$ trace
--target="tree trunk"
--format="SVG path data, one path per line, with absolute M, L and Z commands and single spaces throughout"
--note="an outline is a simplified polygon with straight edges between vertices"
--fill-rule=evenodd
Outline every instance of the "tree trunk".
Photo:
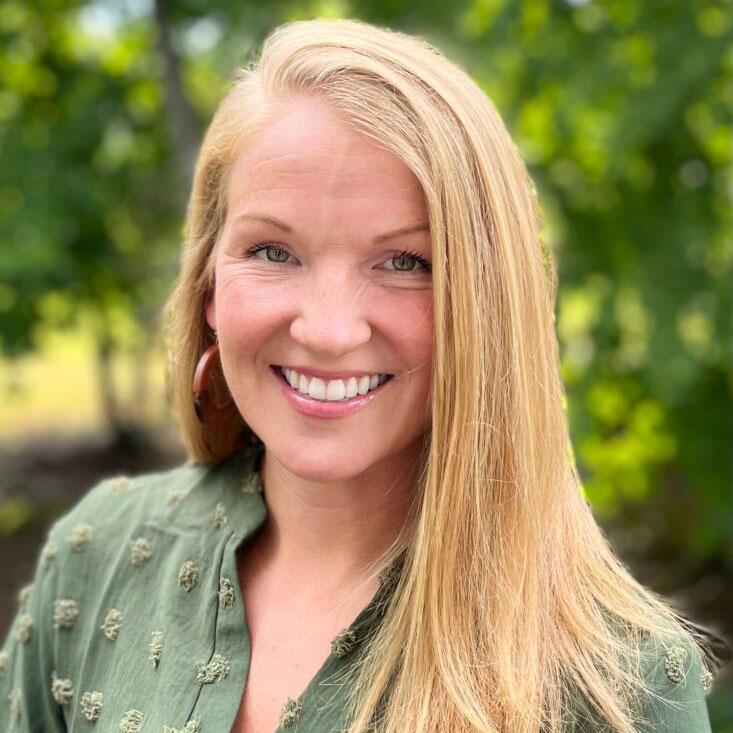
M 95 351 L 98 385 L 103 417 L 106 424 L 117 434 L 122 430 L 119 414 L 119 409 L 112 371 L 112 358 L 114 350 L 106 314 L 100 312 L 97 321 Z
M 181 80 L 179 60 L 172 43 L 168 13 L 167 0 L 154 0 L 154 13 L 158 34 L 157 45 L 163 64 L 166 114 L 168 127 L 174 143 L 174 150 L 177 167 L 186 184 L 186 191 L 190 188 L 200 140 L 199 126 L 193 110 L 185 95 Z

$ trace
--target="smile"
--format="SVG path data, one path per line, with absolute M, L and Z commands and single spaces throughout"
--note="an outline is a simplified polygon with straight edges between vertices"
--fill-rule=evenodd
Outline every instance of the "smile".
M 302 395 L 311 399 L 327 402 L 343 402 L 359 395 L 365 395 L 391 379 L 393 375 L 384 373 L 380 374 L 366 374 L 344 378 L 325 379 L 315 376 L 310 376 L 286 367 L 276 367 L 291 387 Z
M 306 388 L 307 394 L 293 387 L 280 366 L 271 364 L 270 370 L 277 379 L 286 398 L 296 410 L 308 416 L 325 418 L 342 417 L 365 406 L 381 393 L 393 379 L 395 375 L 373 375 L 377 378 L 369 377 L 369 385 L 367 388 L 365 380 L 360 386 L 356 377 L 345 380 L 329 380 L 327 385 L 324 380 L 314 377 L 311 381 L 299 374 L 298 387 L 302 385 Z M 338 399 L 327 399 L 326 388 L 330 389 L 331 398 L 344 394 Z M 355 395 L 346 397 L 354 392 L 354 382 L 358 383 Z M 367 391 L 359 393 L 359 386 Z M 334 382 L 340 382 L 340 385 L 331 386 Z M 312 397 L 311 392 L 317 395 Z

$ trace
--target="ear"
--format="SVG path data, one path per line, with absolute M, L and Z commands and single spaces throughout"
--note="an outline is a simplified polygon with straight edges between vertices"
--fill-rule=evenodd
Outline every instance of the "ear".
M 213 329 L 211 330 L 217 331 L 216 318 L 216 308 L 214 295 L 212 295 L 207 302 L 205 309 L 205 316 L 207 324 Z

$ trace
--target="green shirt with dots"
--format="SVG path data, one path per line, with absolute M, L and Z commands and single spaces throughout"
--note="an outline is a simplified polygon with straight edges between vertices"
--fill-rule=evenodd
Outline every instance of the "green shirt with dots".
M 76 733 L 94 731 L 133 733 L 230 733 L 246 682 L 250 653 L 249 634 L 238 581 L 235 550 L 261 527 L 267 512 L 258 473 L 263 448 L 261 443 L 212 467 L 190 463 L 171 470 L 130 478 L 110 478 L 93 487 L 71 510 L 54 524 L 38 557 L 33 582 L 18 592 L 18 609 L 0 653 L 0 730 L 21 733 Z M 364 640 L 379 626 L 399 574 L 399 562 L 381 573 L 379 590 L 351 624 L 333 638 L 330 654 L 298 698 L 283 700 L 277 733 L 334 733 L 347 727 L 345 704 Z M 682 646 L 660 648 L 646 677 L 660 697 L 642 711 L 649 724 L 644 732 L 710 733 L 705 697 L 712 680 L 697 652 Z

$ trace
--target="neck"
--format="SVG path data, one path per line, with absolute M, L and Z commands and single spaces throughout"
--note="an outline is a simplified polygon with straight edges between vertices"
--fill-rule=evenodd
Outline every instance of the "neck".
M 360 475 L 337 481 L 317 482 L 303 479 L 289 471 L 275 456 L 266 451 L 260 466 L 260 476 L 265 487 L 264 496 L 268 511 L 267 519 L 257 539 L 260 561 L 276 578 L 302 580 L 306 586 L 318 586 L 322 590 L 353 587 L 356 580 L 373 569 L 381 554 L 389 548 L 410 519 L 415 500 L 419 468 L 419 447 L 414 447 L 373 466 Z

